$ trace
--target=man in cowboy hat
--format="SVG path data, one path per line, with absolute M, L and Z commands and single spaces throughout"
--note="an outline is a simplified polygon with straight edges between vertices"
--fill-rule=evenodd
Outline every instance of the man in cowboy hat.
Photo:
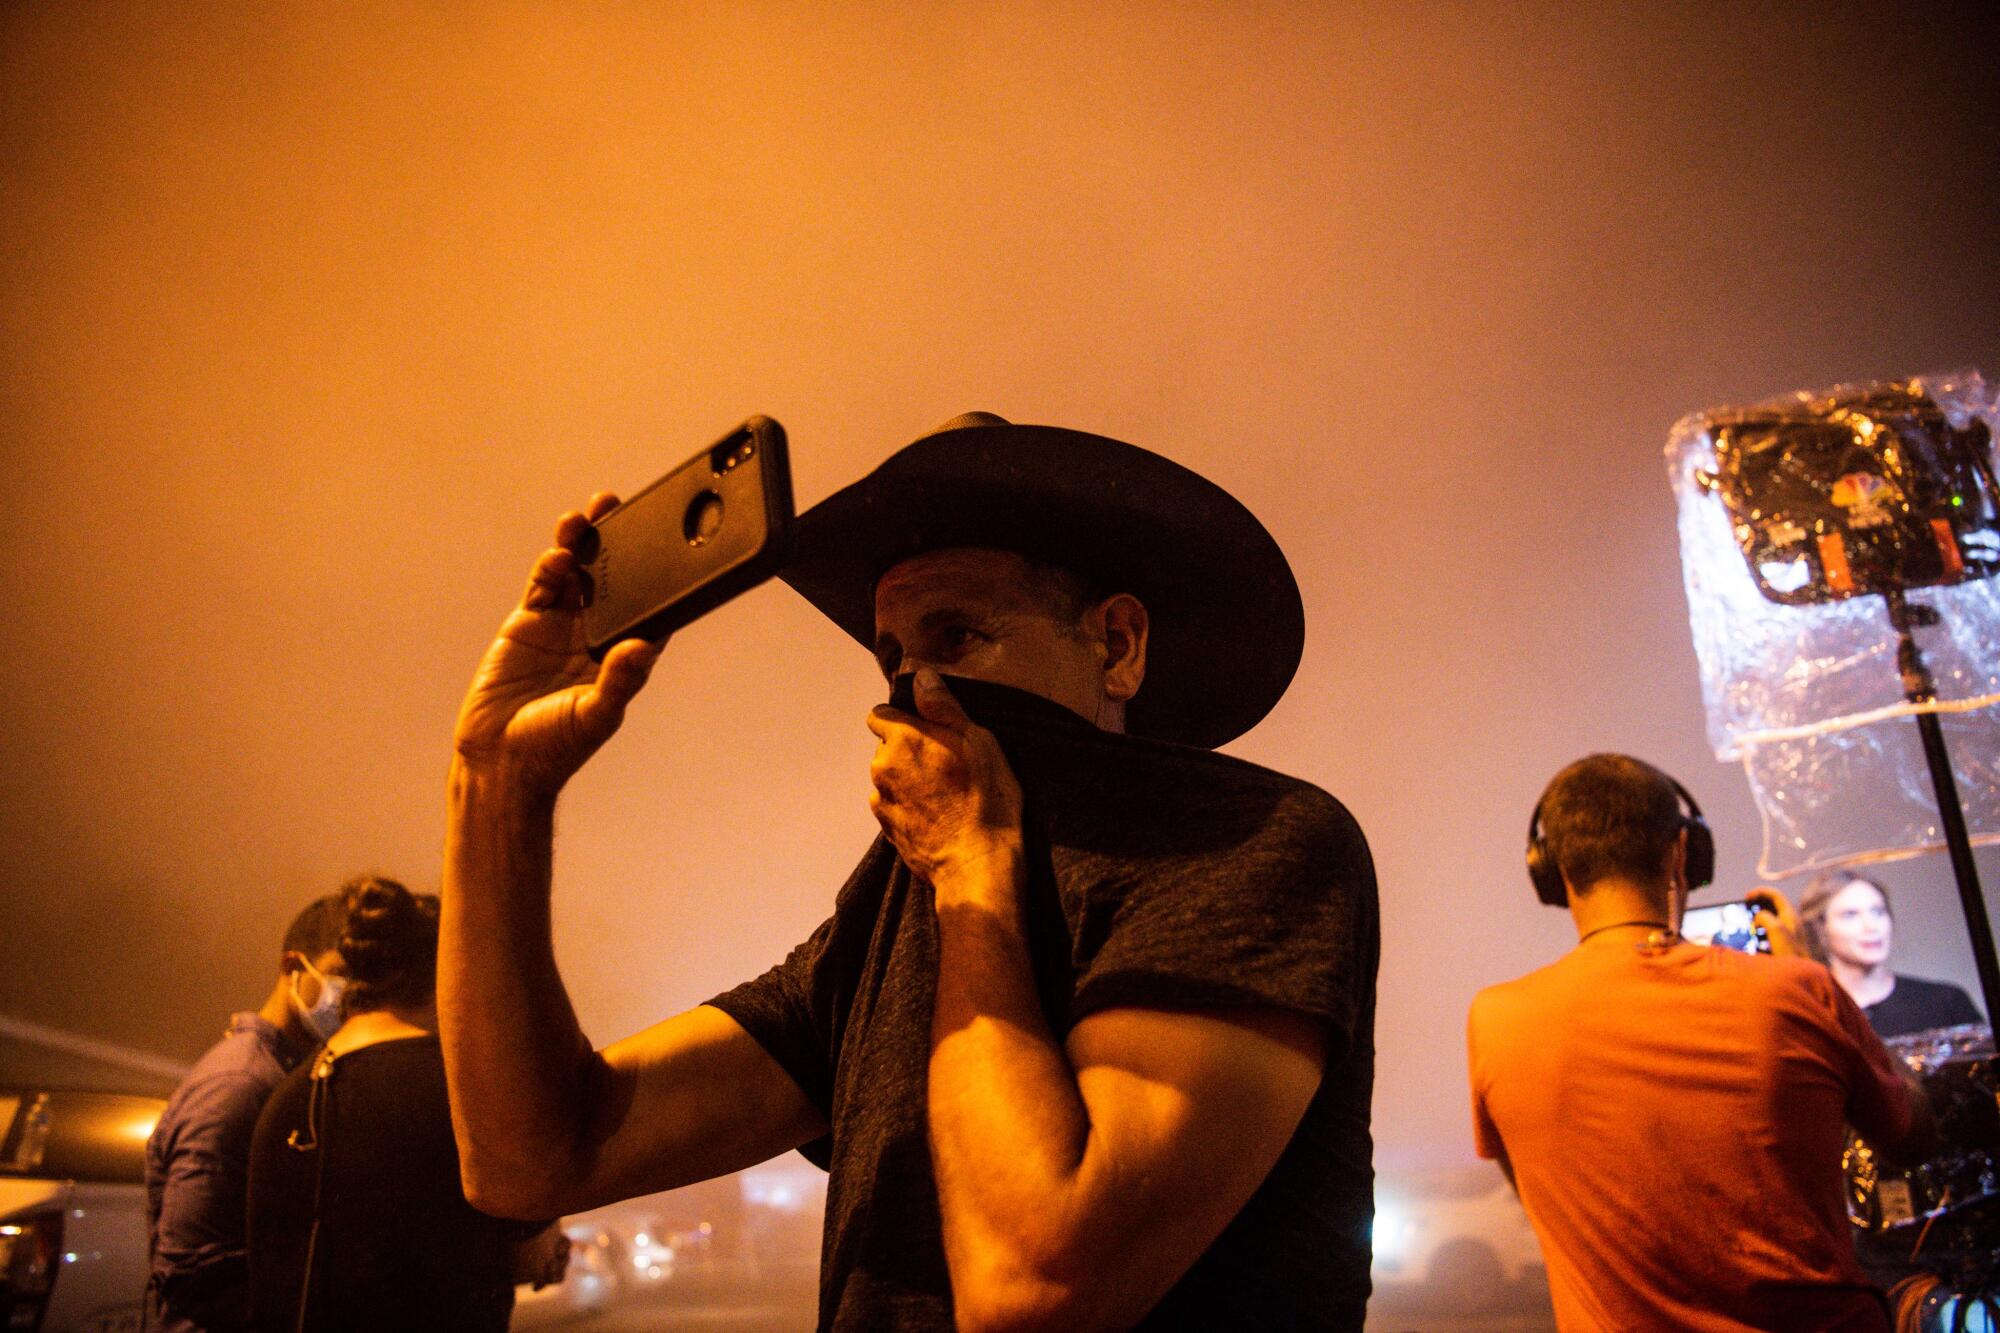
M 972 414 L 920 440 L 801 517 L 787 581 L 874 654 L 894 701 L 874 711 L 873 809 L 883 829 L 814 935 L 766 975 L 599 1053 L 582 1037 L 557 976 L 548 931 L 552 813 L 560 786 L 615 731 L 661 648 L 626 642 L 593 668 L 581 650 L 579 557 L 612 498 L 567 516 L 482 665 L 460 715 L 451 784 L 440 986 L 442 1030 L 468 1194 L 491 1212 L 544 1217 L 721 1174 L 797 1147 L 830 1170 L 820 1314 L 824 1327 L 1360 1327 L 1368 1289 L 1369 1107 L 1377 934 L 1373 872 L 1361 834 L 1340 804 L 1308 785 L 1208 752 L 1260 720 L 1291 680 L 1303 641 L 1302 609 L 1288 565 L 1260 523 L 1220 489 L 1158 455 L 1101 437 Z

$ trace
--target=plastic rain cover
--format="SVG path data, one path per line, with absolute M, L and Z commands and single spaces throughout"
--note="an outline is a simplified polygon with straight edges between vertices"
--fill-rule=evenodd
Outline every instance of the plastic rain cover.
M 1764 821 L 1760 875 L 1773 879 L 1824 867 L 1897 859 L 1943 848 L 1935 797 L 1913 714 L 1938 713 L 1973 842 L 2000 843 L 2000 577 L 2000 496 L 1995 495 L 1993 435 L 2000 422 L 2000 391 L 1970 370 L 1907 381 L 1847 386 L 1689 415 L 1675 425 L 1665 452 L 1677 505 L 1684 578 L 1712 745 L 1719 760 L 1740 760 Z M 1938 623 L 1913 631 L 1936 688 L 1930 703 L 1906 701 L 1897 665 L 1898 640 L 1882 590 L 1901 587 L 1911 607 L 1935 609 Z

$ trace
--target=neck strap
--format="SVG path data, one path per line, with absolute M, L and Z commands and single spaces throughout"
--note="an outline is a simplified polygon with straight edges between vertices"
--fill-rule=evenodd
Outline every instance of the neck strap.
M 1612 923 L 1595 928 L 1579 936 L 1579 945 L 1594 936 L 1610 930 L 1626 927 L 1645 925 L 1670 934 L 1677 934 L 1667 922 L 1653 919 L 1637 919 Z

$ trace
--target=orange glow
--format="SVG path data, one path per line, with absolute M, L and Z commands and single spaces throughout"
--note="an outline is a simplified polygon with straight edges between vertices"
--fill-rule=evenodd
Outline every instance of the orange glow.
M 1742 776 L 1708 754 L 1660 446 L 1679 414 L 1799 386 L 2000 360 L 1993 18 L 1756 6 L 1147 6 L 363 4 L 0 6 L 0 405 L 9 527 L 0 737 L 0 1013 L 188 1060 L 272 987 L 283 925 L 307 899 L 368 868 L 435 888 L 450 724 L 466 679 L 562 509 L 647 482 L 754 411 L 788 427 L 802 508 L 951 414 L 978 409 L 1105 433 L 1159 450 L 1225 485 L 1264 520 L 1297 568 L 1308 612 L 1306 657 L 1290 694 L 1233 752 L 1315 781 L 1351 805 L 1375 849 L 1385 907 L 1376 1128 L 1384 1159 L 1469 1156 L 1461 1032 L 1472 991 L 1550 960 L 1568 944 L 1567 920 L 1536 908 L 1520 862 L 1529 805 L 1560 764 L 1595 748 L 1636 752 L 1678 774 L 1712 816 L 1723 888 L 1748 889 L 1759 828 Z M 677 635 L 625 729 L 567 794 L 558 845 L 556 943 L 587 1032 L 606 1043 L 760 972 L 813 929 L 869 837 L 866 711 L 883 692 L 868 656 L 775 582 Z M 1965 982 L 1971 972 L 1943 868 L 1897 868 L 1901 966 Z

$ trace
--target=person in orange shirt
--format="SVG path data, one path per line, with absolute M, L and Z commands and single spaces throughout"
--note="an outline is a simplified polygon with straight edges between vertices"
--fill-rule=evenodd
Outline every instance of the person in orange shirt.
M 1713 876 L 1713 841 L 1691 797 L 1668 775 L 1627 755 L 1596 754 L 1569 765 L 1549 783 L 1530 822 L 1529 869 L 1542 901 L 1569 908 L 1579 944 L 1554 964 L 1476 995 L 1468 1035 L 1476 1147 L 1512 1178 L 1543 1250 L 1560 1330 L 1889 1330 L 1888 1308 L 1858 1267 L 1842 1202 L 1841 1154 L 1846 1123 L 1893 1156 L 1920 1157 L 1932 1134 L 1923 1095 L 1900 1075 L 1865 1018 L 1825 969 L 1803 958 L 1748 954 L 1685 943 L 1676 930 L 1688 892 Z

